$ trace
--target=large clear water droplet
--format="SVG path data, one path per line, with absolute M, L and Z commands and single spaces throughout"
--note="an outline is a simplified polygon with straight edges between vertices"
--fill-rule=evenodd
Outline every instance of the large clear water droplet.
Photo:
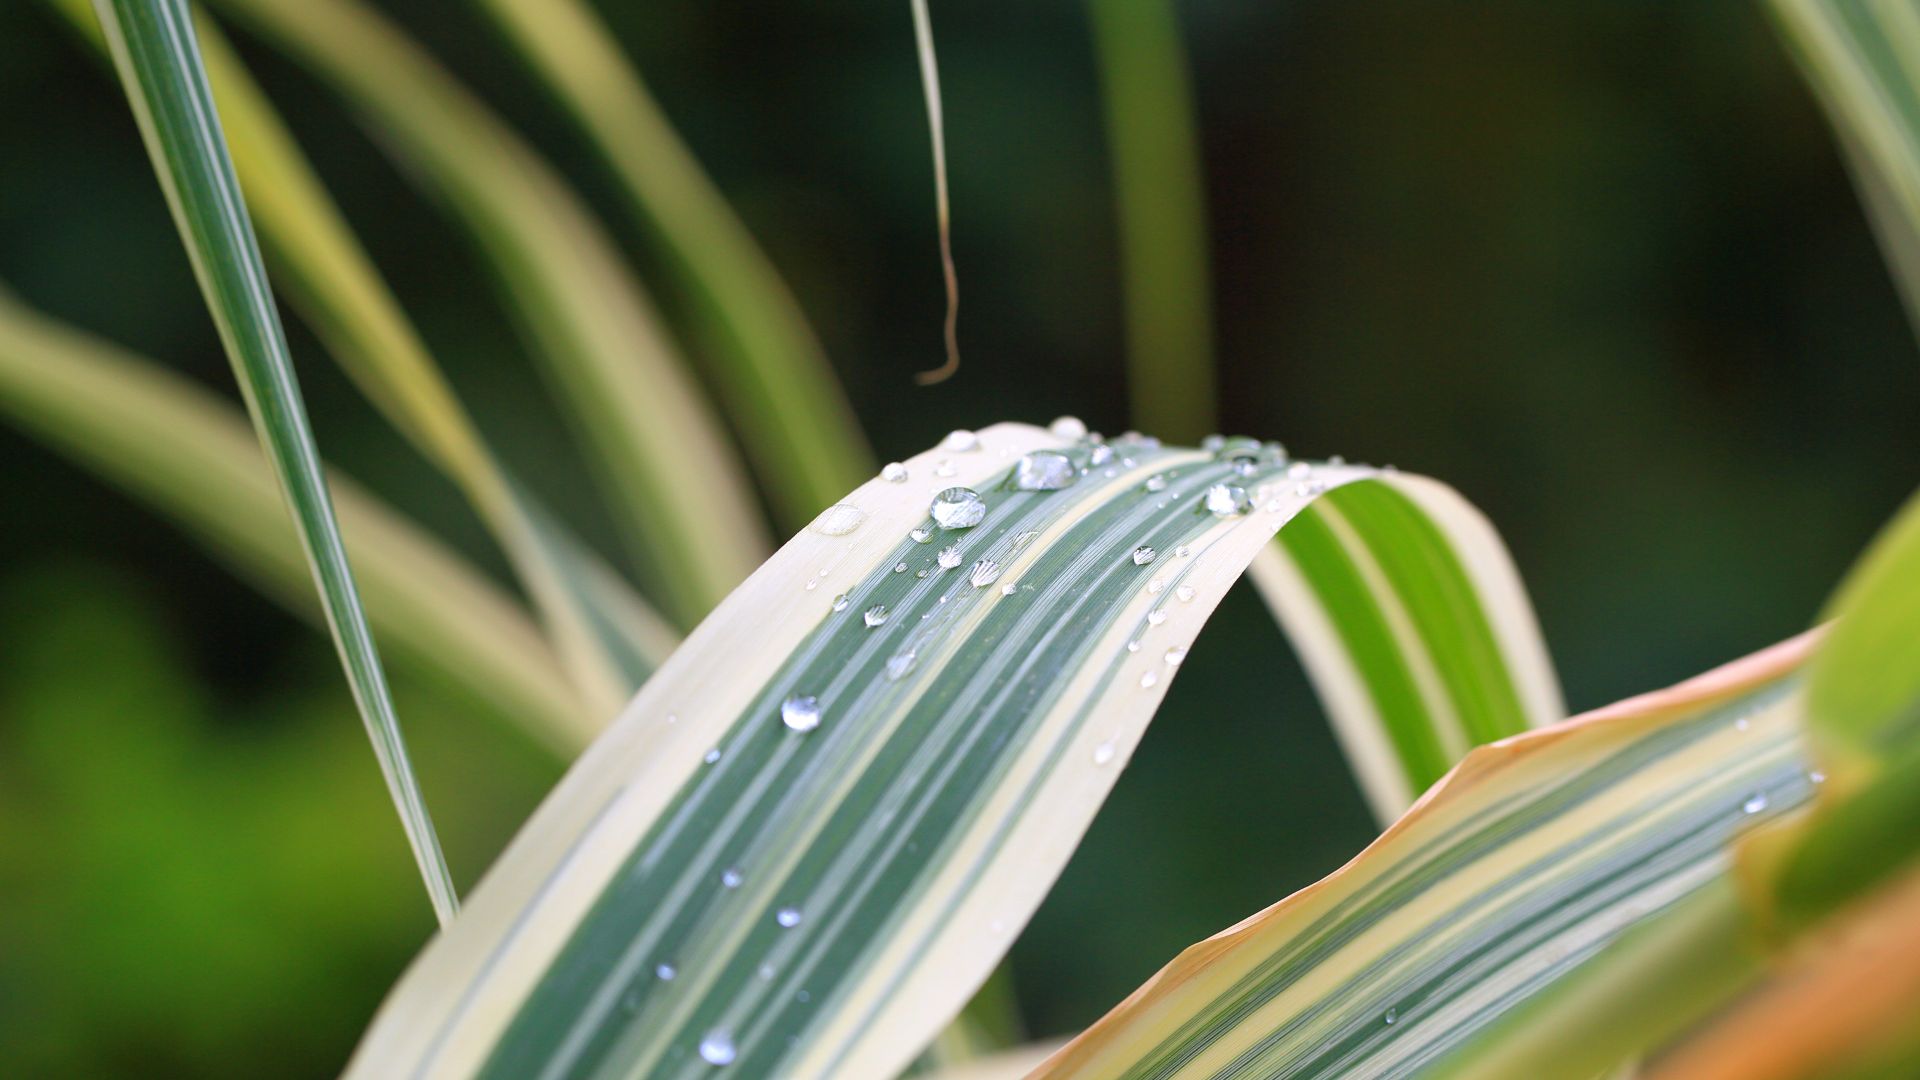
M 954 452 L 968 452 L 978 449 L 979 441 L 977 435 L 973 431 L 956 429 L 948 434 L 942 442 L 942 448 Z
M 700 1042 L 698 1050 L 700 1057 L 708 1063 L 717 1066 L 724 1066 L 732 1063 L 735 1059 L 737 1052 L 733 1041 L 725 1033 L 715 1031 L 708 1034 Z
M 797 907 L 788 906 L 778 909 L 775 918 L 778 925 L 784 928 L 795 928 L 802 922 L 802 913 Z
M 1056 451 L 1040 450 L 1023 455 L 1016 466 L 1014 478 L 1016 488 L 1029 491 L 1048 491 L 1062 489 L 1076 482 L 1077 476 L 1075 465 L 1067 455 Z
M 981 588 L 991 584 L 998 579 L 1001 573 L 1001 567 L 997 562 L 987 559 L 983 559 L 975 562 L 969 572 L 969 581 L 976 588 Z
M 1208 512 L 1221 517 L 1247 514 L 1252 508 L 1251 501 L 1243 488 L 1226 484 L 1217 484 L 1207 488 L 1203 498 L 1203 505 Z
M 1142 545 L 1132 550 L 1131 558 L 1135 565 L 1143 566 L 1149 564 L 1157 557 L 1157 551 L 1149 546 Z
M 1059 438 L 1071 440 L 1077 440 L 1085 438 L 1088 432 L 1086 425 L 1079 418 L 1072 416 L 1062 416 L 1055 419 L 1049 426 L 1050 433 Z
M 904 483 L 909 477 L 909 473 L 906 467 L 900 462 L 891 462 L 884 466 L 880 474 L 883 480 L 893 483 Z
M 954 487 L 943 490 L 934 497 L 930 509 L 930 514 L 939 526 L 946 529 L 962 529 L 974 527 L 984 519 L 987 507 L 978 492 L 964 487 Z
M 863 620 L 866 626 L 870 628 L 879 627 L 887 621 L 889 614 L 888 609 L 883 605 L 875 605 L 867 610 L 863 615 Z
M 796 695 L 787 699 L 781 706 L 781 719 L 788 728 L 797 732 L 807 732 L 813 730 L 819 726 L 822 714 L 817 697 L 810 695 Z
M 952 569 L 958 566 L 962 560 L 962 555 L 957 545 L 950 545 L 938 553 L 937 562 L 944 569 Z
M 866 518 L 865 511 L 850 504 L 841 503 L 830 507 L 820 513 L 810 526 L 815 532 L 829 536 L 839 536 L 849 534 L 858 528 Z

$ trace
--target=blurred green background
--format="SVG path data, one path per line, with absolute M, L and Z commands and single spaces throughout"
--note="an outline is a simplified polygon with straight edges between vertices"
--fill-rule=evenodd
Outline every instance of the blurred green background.
M 1577 710 L 1666 683 L 1804 628 L 1851 557 L 1915 483 L 1920 391 L 1913 341 L 1820 117 L 1761 14 L 1747 3 L 1534 5 L 1184 3 L 1180 9 L 1196 83 L 1212 233 L 1223 428 L 1446 478 L 1491 515 L 1512 544 Z M 327 642 L 231 578 L 169 526 L 10 430 L 0 430 L 0 1071 L 8 1075 L 321 1076 L 336 1072 L 376 1004 L 433 924 Z M 934 6 L 947 106 L 965 366 L 950 384 L 917 389 L 910 373 L 938 363 L 940 305 L 926 132 L 904 2 L 774 4 L 598 4 L 706 166 L 787 275 L 824 339 L 882 460 L 918 451 L 950 428 L 1074 413 L 1109 433 L 1126 427 L 1116 235 L 1096 69 L 1081 6 L 994 1 Z M 1223 607 L 1081 851 L 1014 951 L 1015 984 L 1032 1032 L 1063 1033 L 1091 1020 L 1182 947 L 1333 869 L 1373 832 L 1290 653 L 1250 595 Z M 230 394 L 230 377 L 123 100 L 95 61 L 34 3 L 0 8 L 0 282 L 44 310 L 133 346 Z M 610 529 L 467 247 L 318 85 L 244 36 L 239 43 L 497 447 L 611 555 Z M 562 767 L 499 720 L 399 672 L 399 705 L 458 880 L 471 883 Z M 320 445 L 334 461 L 498 571 L 502 564 L 455 493 L 383 425 L 296 323 L 290 327 Z M 384 6 L 529 134 L 602 209 L 645 276 L 658 278 L 593 157 L 478 17 L 459 0 L 386 0 Z

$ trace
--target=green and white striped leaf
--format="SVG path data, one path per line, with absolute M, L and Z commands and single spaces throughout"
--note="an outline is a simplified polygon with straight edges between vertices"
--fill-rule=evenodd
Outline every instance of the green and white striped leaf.
M 681 139 L 605 26 L 585 0 L 478 0 L 553 94 L 568 108 L 619 179 L 628 206 L 660 246 L 669 272 L 689 303 L 709 369 L 779 517 L 797 527 L 872 470 L 871 454 L 824 352 L 790 290 Z
M 36 314 L 0 292 L 0 411 L 19 429 L 180 524 L 213 553 L 272 599 L 324 626 L 312 579 L 275 482 L 246 418 L 237 408 L 155 363 Z M 373 630 L 399 660 L 516 724 L 559 753 L 571 755 L 602 728 L 601 718 L 585 708 L 550 647 L 520 604 L 419 526 L 336 474 L 328 482 Z
M 537 812 L 472 897 L 462 918 L 426 950 L 384 1006 L 352 1065 L 359 1076 L 698 1076 L 725 1059 L 742 1075 L 889 1076 L 908 1064 L 984 980 L 1056 877 L 1125 763 L 1207 614 L 1277 531 L 1326 490 L 1408 482 L 1432 499 L 1445 489 L 1355 466 L 1290 464 L 1277 450 L 1239 439 L 1212 451 L 1166 448 L 1151 440 L 1077 441 L 1024 425 L 1001 425 L 974 436 L 962 434 L 860 488 L 793 539 L 695 631 Z M 986 512 L 974 526 L 945 528 L 929 509 L 951 487 L 980 492 Z M 1029 473 L 1071 484 L 1059 490 L 1023 490 L 1011 475 L 1024 459 Z
M 645 292 L 578 195 L 518 136 L 381 14 L 353 0 L 221 0 L 214 6 L 261 34 L 338 91 L 384 137 L 380 141 L 473 237 L 498 290 L 581 432 L 608 492 L 610 508 L 642 563 L 647 594 L 678 622 L 693 623 L 750 572 L 770 547 L 759 509 L 731 441 L 686 369 Z
M 1814 792 L 1803 742 L 1799 671 L 1811 641 L 1804 637 L 1674 688 L 1476 750 L 1365 852 L 1321 882 L 1186 951 L 1037 1073 L 1036 1077 L 1148 1077 L 1434 1075 L 1537 1077 L 1599 1075 L 1724 999 L 1757 969 L 1757 952 L 1740 942 L 1741 912 L 1731 885 L 1734 841 L 1756 825 L 1796 811 Z
M 353 695 L 437 915 L 445 924 L 458 907 L 454 889 L 412 770 L 347 558 L 276 310 L 199 55 L 190 12 L 184 0 L 95 0 L 95 9 L 170 209 L 306 554 Z

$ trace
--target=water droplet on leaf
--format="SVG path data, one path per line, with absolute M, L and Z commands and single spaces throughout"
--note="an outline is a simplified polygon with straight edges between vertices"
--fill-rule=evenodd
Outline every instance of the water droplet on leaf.
M 958 566 L 962 560 L 962 555 L 957 545 L 949 545 L 938 553 L 937 562 L 944 569 L 951 569 Z
M 1001 573 L 1001 567 L 997 562 L 987 559 L 983 559 L 974 563 L 969 573 L 969 581 L 976 588 L 981 588 L 991 584 L 998 579 Z
M 1135 565 L 1144 566 L 1153 561 L 1157 555 L 1156 549 L 1142 545 L 1132 550 L 1131 557 Z
M 722 886 L 728 889 L 738 888 L 744 881 L 743 873 L 737 868 L 729 868 L 722 872 L 721 879 Z
M 870 628 L 878 627 L 887 621 L 889 613 L 885 605 L 875 605 L 867 610 L 863 615 L 863 620 L 866 626 Z
M 930 512 L 936 524 L 945 529 L 961 529 L 975 527 L 984 519 L 987 507 L 977 491 L 963 487 L 953 487 L 941 491 L 932 501 Z
M 1062 489 L 1076 482 L 1077 474 L 1072 460 L 1058 451 L 1040 450 L 1023 455 L 1015 469 L 1014 478 L 1016 488 L 1029 491 L 1048 491 Z
M 1071 440 L 1078 440 L 1086 437 L 1088 430 L 1085 424 L 1079 418 L 1072 416 L 1062 416 L 1055 419 L 1049 426 L 1050 433 L 1059 438 Z
M 1251 509 L 1251 502 L 1245 490 L 1237 486 L 1224 484 L 1217 484 L 1207 488 L 1203 498 L 1205 509 L 1212 514 L 1222 517 L 1245 514 Z
M 793 928 L 798 926 L 802 920 L 802 912 L 796 907 L 789 906 L 780 908 L 776 913 L 775 919 L 778 925 L 784 928 Z
M 1164 657 L 1165 663 L 1169 666 L 1178 666 L 1185 660 L 1188 651 L 1186 647 L 1175 646 L 1168 649 Z
M 904 483 L 909 477 L 909 472 L 903 464 L 898 462 L 891 462 L 884 466 L 880 475 L 886 481 L 893 483 Z
M 736 1049 L 731 1039 L 722 1032 L 711 1032 L 703 1038 L 698 1048 L 701 1058 L 708 1063 L 717 1066 L 723 1066 L 732 1063 L 736 1056 Z
M 979 444 L 978 436 L 973 432 L 968 430 L 954 430 L 949 433 L 942 442 L 942 448 L 954 452 L 969 452 L 977 449 Z
M 785 726 L 796 732 L 808 732 L 818 727 L 821 720 L 821 711 L 817 698 L 811 695 L 796 695 L 787 699 L 781 706 L 781 718 Z
M 865 512 L 859 508 L 850 504 L 842 503 L 829 507 L 818 515 L 812 524 L 813 531 L 828 536 L 839 536 L 849 534 L 858 528 L 866 518 Z

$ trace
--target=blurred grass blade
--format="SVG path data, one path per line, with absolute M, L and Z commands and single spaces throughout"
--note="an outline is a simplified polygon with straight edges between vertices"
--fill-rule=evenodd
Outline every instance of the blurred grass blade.
M 474 894 L 462 919 L 421 956 L 378 1017 L 352 1065 L 357 1076 L 699 1075 L 723 1061 L 742 1074 L 801 1078 L 894 1075 L 912 1061 L 985 979 L 1057 875 L 1125 763 L 1207 614 L 1278 530 L 1323 493 L 1382 482 L 1368 467 L 1288 462 L 1276 448 L 1233 444 L 1215 452 L 1164 447 L 1149 438 L 1071 441 L 1025 425 L 1001 425 L 912 459 L 899 479 L 872 479 L 787 544 L 699 627 L 548 799 Z M 1347 519 L 1364 534 L 1371 520 L 1358 508 Z
M 311 577 L 274 480 L 245 419 L 237 409 L 153 363 L 56 323 L 0 295 L 0 410 L 26 431 L 184 526 L 264 592 L 304 615 L 321 618 Z M 549 648 L 523 611 L 462 559 L 402 517 L 338 477 L 331 478 L 336 507 L 373 627 L 401 658 L 513 722 L 559 753 L 570 755 L 597 732 L 601 718 L 585 711 Z
M 1799 672 L 1811 640 L 1803 637 L 1677 687 L 1476 750 L 1373 845 L 1335 874 L 1184 953 L 1043 1068 L 1035 1077 L 1455 1075 L 1481 1077 L 1595 1076 L 1648 1047 L 1643 1040 L 1700 1015 L 1756 974 L 1758 953 L 1740 943 L 1741 914 L 1731 882 L 1733 842 L 1747 830 L 1805 804 L 1813 792 L 1802 744 Z M 1571 1012 L 1588 1019 L 1582 1028 L 1557 1021 Z
M 1563 719 L 1565 707 L 1536 621 L 1505 547 L 1479 512 L 1449 488 L 1419 477 L 1389 472 L 1371 484 L 1343 486 L 1315 502 L 1252 564 L 1252 576 L 1297 647 L 1363 791 L 1383 824 L 1392 821 L 1472 747 Z
M 1907 0 L 1767 0 L 1784 39 L 1832 124 L 1916 332 L 1920 334 L 1920 12 Z
M 1130 415 L 1135 426 L 1181 441 L 1197 440 L 1217 424 L 1206 221 L 1200 151 L 1190 77 L 1172 0 L 1087 0 L 1101 83 L 1118 221 L 1125 300 Z
M 769 547 L 764 527 L 734 450 L 687 373 L 638 283 L 576 194 L 513 132 L 377 12 L 351 0 L 220 0 L 218 7 L 242 19 L 347 97 L 392 151 L 471 233 L 493 270 L 496 284 L 578 424 L 609 487 L 616 515 L 645 565 L 647 590 L 676 620 L 691 623 L 751 571 Z
M 362 391 L 459 489 L 496 537 L 542 614 L 542 620 L 594 718 L 611 718 L 677 642 L 671 629 L 609 571 L 596 571 L 596 588 L 580 589 L 574 561 L 598 560 L 539 509 L 536 501 L 510 481 L 281 121 L 211 21 L 196 20 L 202 53 L 244 193 L 273 266 L 273 278 Z M 60 0 L 55 5 L 86 35 L 105 48 L 86 0 Z
M 226 149 L 195 41 L 191 16 L 184 0 L 95 0 L 95 9 L 202 290 L 299 533 L 355 698 L 436 912 L 443 924 L 450 922 L 458 903 L 434 830 L 411 767 L 341 539 L 272 297 Z
M 1910 499 L 1846 577 L 1830 604 L 1825 616 L 1835 621 L 1830 640 L 1809 677 L 1809 714 L 1821 751 L 1841 756 L 1828 762 L 1832 768 L 1845 769 L 1857 758 L 1886 759 L 1920 746 L 1920 495 Z
M 719 390 L 781 520 L 795 528 L 874 471 L 871 455 L 832 368 L 792 293 L 684 144 L 597 14 L 583 0 L 479 0 L 550 90 L 573 115 L 619 179 L 629 208 L 659 245 L 682 293 L 688 298 Z

